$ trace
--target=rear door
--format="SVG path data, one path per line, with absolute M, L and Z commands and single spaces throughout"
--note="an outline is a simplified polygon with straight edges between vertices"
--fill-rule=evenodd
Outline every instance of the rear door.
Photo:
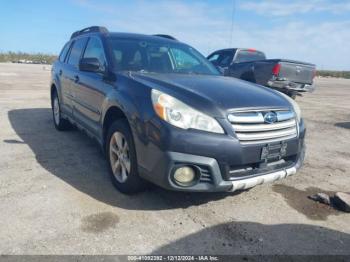
M 68 42 L 63 48 L 58 58 L 58 62 L 55 62 L 54 67 L 53 66 L 55 77 L 60 88 L 59 87 L 60 93 L 60 103 L 62 112 L 67 115 L 71 116 L 72 110 L 72 101 L 70 95 L 70 82 L 68 81 L 67 74 L 67 70 L 66 60 L 72 43 Z
M 69 108 L 68 108 L 74 119 L 74 120 L 78 120 L 75 117 L 74 113 L 74 109 L 76 106 L 76 91 L 77 83 L 79 80 L 79 69 L 78 71 L 79 61 L 86 44 L 87 39 L 88 38 L 84 37 L 83 38 L 79 38 L 72 43 L 72 46 L 70 50 L 68 58 L 66 60 L 66 68 L 65 72 L 66 84 L 66 92 L 67 100 L 69 100 Z
M 229 75 L 235 77 L 248 81 L 255 83 L 257 83 L 257 80 L 255 74 L 255 67 L 256 61 L 261 61 L 266 59 L 266 58 L 263 52 L 258 51 L 254 49 L 241 49 L 237 50 L 233 60 L 233 62 L 229 69 Z

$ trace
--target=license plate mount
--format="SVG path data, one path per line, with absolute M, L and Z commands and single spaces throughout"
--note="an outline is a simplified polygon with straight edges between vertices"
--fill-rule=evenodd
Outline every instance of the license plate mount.
M 261 152 L 260 159 L 265 162 L 268 162 L 274 160 L 279 160 L 283 158 L 286 155 L 287 151 L 287 143 L 283 142 L 279 142 L 281 143 L 268 144 L 264 146 L 261 150 Z

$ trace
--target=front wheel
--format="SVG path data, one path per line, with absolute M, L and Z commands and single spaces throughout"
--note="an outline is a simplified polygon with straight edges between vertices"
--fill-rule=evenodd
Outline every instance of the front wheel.
M 116 120 L 111 126 L 108 131 L 106 142 L 106 153 L 107 159 L 112 181 L 116 188 L 120 191 L 124 193 L 129 194 L 136 193 L 144 190 L 146 186 L 146 182 L 139 177 L 137 170 L 137 161 L 135 149 L 131 131 L 128 124 L 125 120 Z

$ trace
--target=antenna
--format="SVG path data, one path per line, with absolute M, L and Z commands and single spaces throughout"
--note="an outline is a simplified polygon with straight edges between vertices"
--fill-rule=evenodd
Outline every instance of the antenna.
M 230 48 L 232 45 L 233 32 L 234 28 L 234 19 L 236 8 L 236 4 L 235 0 L 232 0 L 232 8 L 231 23 L 230 33 L 229 44 Z

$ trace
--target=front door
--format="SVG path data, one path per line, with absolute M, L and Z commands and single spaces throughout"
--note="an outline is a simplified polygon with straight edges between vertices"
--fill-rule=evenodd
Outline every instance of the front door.
M 90 37 L 87 44 L 85 51 L 82 58 L 97 58 L 100 64 L 100 72 L 88 72 L 80 71 L 78 82 L 76 83 L 75 92 L 76 95 L 75 100 L 74 114 L 77 119 L 94 134 L 98 136 L 99 123 L 101 116 L 101 108 L 108 89 L 113 88 L 104 79 L 107 65 L 104 51 L 102 43 L 100 39 L 96 37 Z

